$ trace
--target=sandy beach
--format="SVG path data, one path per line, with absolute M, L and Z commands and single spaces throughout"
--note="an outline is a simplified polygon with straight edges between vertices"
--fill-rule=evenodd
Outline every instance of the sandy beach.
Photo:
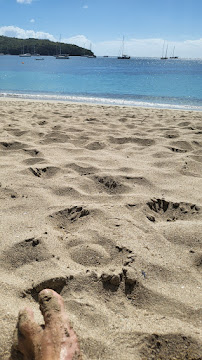
M 0 250 L 0 334 L 0 359 L 9 360 L 13 334 L 19 310 L 26 306 L 31 306 L 39 323 L 43 321 L 38 307 L 37 296 L 43 288 L 52 288 L 63 296 L 67 313 L 80 340 L 84 360 L 198 360 L 202 358 L 201 304 L 202 226 L 202 113 L 198 112 L 50 102 L 0 99 L 0 160 L 1 164 L 0 179 L 0 231 L 1 235 Z

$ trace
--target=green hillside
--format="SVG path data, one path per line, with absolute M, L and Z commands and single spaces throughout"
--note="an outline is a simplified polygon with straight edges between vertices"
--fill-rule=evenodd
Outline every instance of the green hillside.
M 54 42 L 47 40 L 41 40 L 32 38 L 26 39 L 19 39 L 11 37 L 0 36 L 0 53 L 8 54 L 13 55 L 17 55 L 22 54 L 24 49 L 24 53 L 39 54 L 44 56 L 49 54 L 49 56 L 59 54 L 61 45 L 61 54 L 68 54 L 72 56 L 93 55 L 92 51 L 83 48 L 72 44 L 67 44 L 58 42 Z

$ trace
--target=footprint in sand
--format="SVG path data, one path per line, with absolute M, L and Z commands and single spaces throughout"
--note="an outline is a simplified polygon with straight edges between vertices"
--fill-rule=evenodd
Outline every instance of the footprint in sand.
M 192 124 L 188 121 L 184 121 L 177 124 L 177 126 L 179 126 L 183 128 L 186 128 Z
M 54 131 L 52 132 L 51 132 L 46 135 L 45 136 L 43 141 L 45 144 L 60 143 L 64 143 L 68 142 L 70 138 L 69 135 L 68 135 L 64 132 L 65 133 L 58 131 Z
M 66 197 L 70 198 L 71 197 L 73 199 L 78 198 L 80 198 L 78 197 L 82 195 L 73 187 L 67 186 L 63 186 L 65 187 L 52 187 L 51 189 L 52 193 L 60 197 Z
M 110 255 L 104 248 L 104 247 L 98 244 L 81 244 L 77 246 L 75 246 L 69 250 L 70 252 L 70 256 L 72 260 L 81 265 L 89 267 L 90 266 L 98 266 L 108 264 L 112 260 Z
M 163 137 L 170 139 L 174 138 L 178 138 L 179 137 L 179 133 L 176 131 L 167 131 L 164 135 Z
M 23 136 L 23 135 L 28 133 L 28 131 L 23 131 L 19 129 L 9 129 L 8 131 L 14 136 L 19 137 Z
M 38 122 L 38 125 L 42 126 L 47 124 L 47 121 L 46 120 L 42 120 Z
M 82 219 L 90 214 L 90 211 L 87 209 L 81 206 L 74 206 L 69 208 L 63 209 L 51 215 L 49 215 L 49 217 L 54 224 L 55 224 L 58 229 L 67 229 L 74 223 L 82 220 Z
M 151 200 L 147 202 L 146 207 L 144 207 L 144 210 L 148 219 L 149 220 L 153 222 L 157 220 L 170 221 L 182 220 L 191 218 L 190 217 L 194 218 L 198 218 L 199 214 L 201 214 L 201 210 L 200 207 L 195 204 L 180 202 L 181 203 L 176 202 L 174 203 L 170 201 L 166 201 L 165 199 L 151 199 Z M 148 210 L 152 210 L 150 211 L 148 213 Z
M 65 246 L 71 259 L 78 264 L 87 267 L 91 267 L 104 266 L 112 264 L 119 266 L 126 265 L 133 262 L 131 252 L 129 249 L 117 246 L 114 241 L 100 236 L 97 233 L 90 230 L 93 223 L 100 220 L 103 214 L 95 209 L 89 210 L 82 206 L 74 206 L 74 207 L 63 209 L 48 216 L 54 226 L 59 230 L 62 230 L 63 234 L 70 231 L 73 237 L 73 238 L 69 240 L 69 234 L 65 240 Z M 83 232 L 87 226 L 88 232 L 88 237 L 82 236 L 78 237 L 78 229 Z
M 130 187 L 125 185 L 121 183 L 120 179 L 117 179 L 110 176 L 93 176 L 92 180 L 93 179 L 98 185 L 99 183 L 99 187 L 110 194 L 115 194 L 124 193 L 130 191 L 131 189 Z
M 60 294 L 63 289 L 67 284 L 69 280 L 69 278 L 68 277 L 60 276 L 61 277 L 56 277 L 45 280 L 35 285 L 31 288 L 24 290 L 22 294 L 22 297 L 25 297 L 30 294 L 37 302 L 38 300 L 38 293 L 44 289 L 48 288 L 53 290 Z M 71 275 L 70 278 L 71 280 Z
M 192 151 L 193 149 L 192 144 L 191 146 L 190 142 L 186 141 L 178 140 L 180 141 L 176 141 L 170 142 L 171 147 L 183 150 L 186 151 L 184 150 L 188 151 Z
M 141 341 L 139 338 L 139 352 L 142 359 L 165 359 L 169 360 L 170 359 L 197 360 L 201 359 L 201 344 L 197 343 L 192 337 L 181 334 L 171 333 L 167 334 L 153 334 L 149 335 L 145 334 L 137 335 L 141 337 Z
M 34 176 L 42 178 L 40 177 L 43 177 L 50 178 L 54 176 L 59 170 L 59 168 L 51 166 L 47 167 L 41 168 L 34 168 L 30 167 L 29 170 Z
M 116 245 L 112 240 L 99 236 L 95 233 L 90 233 L 91 221 L 95 221 L 100 218 L 101 214 L 95 210 L 89 210 L 82 206 L 74 206 L 74 207 L 63 209 L 48 216 L 54 226 L 59 230 L 66 232 L 71 230 L 71 235 L 75 234 L 74 239 L 66 240 L 66 248 L 72 260 L 76 263 L 86 267 L 104 266 L 112 264 L 120 266 L 129 264 L 133 262 L 134 258 L 131 254 L 132 252 L 128 249 Z M 83 229 L 83 226 L 87 226 L 89 234 L 87 238 L 84 237 L 78 238 L 78 229 Z
M 91 150 L 95 150 L 93 151 L 97 150 L 101 150 L 105 148 L 106 146 L 103 142 L 95 141 L 97 142 L 92 142 L 87 145 L 86 148 L 86 149 Z
M 88 175 L 93 174 L 97 172 L 98 172 L 98 168 L 91 166 L 81 166 L 75 163 L 71 163 L 64 166 L 68 169 L 71 169 L 80 174 L 81 175 Z
M 13 141 L 15 142 L 0 142 L 0 149 L 10 151 L 16 150 L 20 150 L 27 146 L 27 145 L 20 142 L 19 142 Z
M 23 151 L 33 157 L 41 156 L 41 154 L 39 150 L 35 149 L 23 149 Z
M 34 165 L 38 163 L 44 163 L 45 161 L 45 159 L 43 158 L 39 158 L 33 157 L 35 158 L 30 158 L 23 160 L 23 163 L 27 165 Z
M 15 199 L 19 196 L 17 192 L 14 190 L 10 188 L 6 187 L 3 187 L 0 183 L 0 197 L 3 201 L 3 199 L 7 199 L 10 198 Z
M 190 249 L 190 253 L 193 254 L 194 254 L 194 258 L 193 263 L 195 267 L 198 271 L 202 271 L 202 253 L 195 253 L 195 251 L 191 250 Z
M 150 289 L 144 279 L 140 279 L 140 277 L 135 269 L 136 268 L 127 268 L 123 267 L 122 273 L 118 273 L 112 274 L 109 272 L 102 274 L 100 279 L 103 283 L 103 287 L 107 292 L 110 291 L 114 292 L 119 291 L 119 297 L 126 298 L 129 303 L 133 306 L 138 309 L 142 309 L 173 318 L 178 319 L 185 321 L 187 320 L 190 321 L 197 326 L 200 321 L 200 309 L 195 310 L 190 306 L 185 305 L 180 301 L 173 300 L 172 297 L 164 295 L 160 292 Z
M 71 228 L 71 231 L 76 229 L 81 228 L 91 221 L 94 210 L 89 210 L 87 209 L 83 206 L 71 206 L 73 207 L 66 208 L 53 213 L 48 217 L 54 227 L 59 230 L 64 232 L 68 232 Z
M 186 149 L 182 149 L 174 147 L 169 147 L 167 148 L 173 152 L 180 153 L 185 153 L 188 151 Z
M 100 267 L 108 265 L 113 265 L 119 268 L 124 265 L 128 265 L 134 261 L 134 256 L 132 253 L 132 251 L 124 247 L 120 247 L 115 244 L 112 240 L 106 238 L 102 238 L 98 237 L 99 238 L 93 238 L 86 243 L 81 240 L 67 242 L 67 248 L 69 253 L 72 260 L 79 264 L 83 266 L 90 267 L 95 267 L 99 266 Z
M 44 261 L 50 258 L 52 258 L 42 239 L 32 238 L 23 241 L 15 244 L 7 250 L 3 251 L 3 252 L 0 258 L 3 267 L 10 269 L 10 268 L 14 269 L 33 262 L 39 262 Z
M 153 139 L 149 138 L 145 138 L 127 137 L 119 137 L 121 138 L 110 137 L 110 142 L 116 144 L 123 144 L 134 143 L 140 146 L 150 146 L 155 144 L 155 141 Z

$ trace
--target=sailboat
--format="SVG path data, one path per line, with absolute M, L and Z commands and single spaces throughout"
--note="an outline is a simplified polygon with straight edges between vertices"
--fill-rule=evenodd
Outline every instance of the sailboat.
M 124 54 L 124 38 L 123 36 L 122 45 L 122 55 L 117 57 L 119 59 L 130 59 L 130 56 Z
M 90 50 L 92 54 L 93 55 L 87 55 L 88 58 L 96 58 L 96 54 L 95 56 L 92 52 L 92 44 L 90 42 Z
M 59 54 L 58 56 L 57 54 L 55 58 L 58 59 L 69 59 L 69 55 L 67 54 Z
M 21 57 L 31 57 L 31 53 L 24 53 L 24 44 L 23 47 L 22 54 L 18 55 Z
M 165 56 L 164 54 L 165 40 L 164 43 L 163 48 L 162 55 L 161 59 L 164 60 L 168 59 L 167 55 L 168 49 L 168 43 L 167 45 L 165 53 Z
M 60 45 L 60 50 L 59 54 L 54 57 L 57 59 L 69 59 L 69 55 L 67 54 L 62 54 L 61 51 L 61 42 Z M 61 40 L 61 37 L 60 38 Z
M 172 56 L 171 55 L 170 59 L 179 59 L 177 58 L 179 57 L 174 55 L 175 50 L 175 46 L 174 45 Z
M 62 54 L 61 51 L 61 46 L 60 49 L 60 53 L 54 57 L 57 59 L 69 59 L 69 55 L 67 54 Z
M 33 56 L 37 56 L 37 57 L 41 55 L 37 53 L 36 54 L 36 49 L 34 44 L 34 49 Z
M 18 56 L 23 57 L 31 57 L 31 54 L 29 53 L 23 53 L 25 54 L 21 54 Z

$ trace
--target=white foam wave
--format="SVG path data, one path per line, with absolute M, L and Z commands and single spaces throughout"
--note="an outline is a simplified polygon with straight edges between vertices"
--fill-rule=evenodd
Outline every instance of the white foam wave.
M 24 99 L 47 100 L 60 101 L 64 101 L 84 103 L 99 104 L 110 105 L 127 106 L 138 107 L 161 108 L 169 109 L 184 110 L 189 110 L 202 111 L 202 106 L 191 105 L 181 104 L 175 104 L 163 103 L 143 101 L 131 100 L 121 99 L 107 98 L 97 97 L 83 96 L 67 95 L 45 94 L 37 94 L 15 93 L 7 93 L 0 93 L 0 97 L 4 97 Z

